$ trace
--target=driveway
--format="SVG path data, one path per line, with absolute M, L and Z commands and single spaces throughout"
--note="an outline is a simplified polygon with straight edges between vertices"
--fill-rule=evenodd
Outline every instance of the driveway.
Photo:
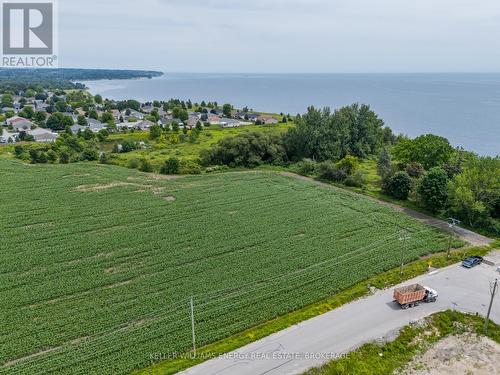
M 451 309 L 472 313 L 486 314 L 490 298 L 490 283 L 500 276 L 496 268 L 500 265 L 500 251 L 495 251 L 487 257 L 495 266 L 484 264 L 472 269 L 466 269 L 457 264 L 408 281 L 400 285 L 421 283 L 439 291 L 439 299 L 436 303 L 423 304 L 412 309 L 403 310 L 393 302 L 392 289 L 380 291 L 368 297 L 348 304 L 322 315 L 296 325 L 234 351 L 225 357 L 220 357 L 206 362 L 185 371 L 181 374 L 226 375 L 258 375 L 299 374 L 312 367 L 320 365 L 339 355 L 346 353 L 367 342 L 375 340 L 387 340 L 393 338 L 401 327 L 439 311 Z M 494 302 L 491 317 L 495 322 L 500 323 L 500 294 Z

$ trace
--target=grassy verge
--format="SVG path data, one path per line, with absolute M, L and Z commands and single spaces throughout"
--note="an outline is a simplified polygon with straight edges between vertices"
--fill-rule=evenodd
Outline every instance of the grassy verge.
M 465 257 L 472 254 L 483 255 L 487 254 L 494 246 L 487 247 L 460 249 L 452 252 L 449 259 L 444 253 L 435 254 L 413 262 L 405 266 L 403 276 L 401 276 L 399 268 L 390 270 L 370 278 L 328 298 L 255 327 L 217 342 L 198 349 L 196 358 L 187 358 L 189 353 L 181 358 L 171 359 L 153 364 L 147 368 L 134 372 L 134 374 L 173 374 L 203 362 L 205 358 L 229 352 L 274 333 L 306 320 L 322 314 L 355 300 L 370 295 L 370 286 L 379 289 L 384 289 L 427 272 L 430 264 L 437 269 L 459 262 Z
M 425 351 L 433 344 L 446 336 L 468 332 L 479 334 L 483 334 L 483 317 L 469 315 L 454 311 L 445 311 L 433 315 L 425 319 L 425 323 L 417 327 L 407 326 L 402 329 L 399 335 L 395 340 L 385 344 L 368 343 L 341 359 L 332 361 L 323 366 L 307 371 L 305 375 L 380 374 L 387 374 L 396 373 L 407 365 L 416 355 Z M 500 343 L 500 326 L 490 322 L 489 330 L 486 335 L 495 341 Z

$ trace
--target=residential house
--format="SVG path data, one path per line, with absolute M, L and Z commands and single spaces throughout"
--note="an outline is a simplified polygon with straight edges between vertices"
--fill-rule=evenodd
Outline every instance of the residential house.
M 77 134 L 79 131 L 83 131 L 82 132 L 86 129 L 90 129 L 89 128 L 88 126 L 74 125 L 70 127 L 71 131 L 73 134 Z
M 27 134 L 32 136 L 36 142 L 45 143 L 50 143 L 55 142 L 58 136 L 58 134 L 50 132 L 49 130 L 41 128 L 37 128 L 35 129 L 26 131 Z
M 11 133 L 4 130 L 2 134 L 1 136 L 0 134 L 0 143 L 14 143 L 18 141 L 18 137 L 19 133 Z
M 263 124 L 278 124 L 279 122 L 276 118 L 269 116 L 265 116 L 263 115 L 258 118 Z
M 207 120 L 211 125 L 216 125 L 220 124 L 220 122 L 221 118 L 217 115 L 213 114 L 209 114 Z
M 107 128 L 106 124 L 92 118 L 88 118 L 87 121 L 89 127 L 92 132 L 96 133 L 103 129 Z
M 35 125 L 31 122 L 28 120 L 23 119 L 15 122 L 12 125 L 13 129 L 18 132 L 21 131 L 25 130 L 29 130 L 35 127 Z
M 7 119 L 5 121 L 7 125 L 12 125 L 17 122 L 24 121 L 28 121 L 27 119 L 16 115 L 16 116 L 11 117 Z
M 145 115 L 142 113 L 132 109 L 129 109 L 122 112 L 122 114 L 124 119 L 129 119 L 127 118 L 133 117 L 137 119 L 142 120 L 144 119 Z M 130 113 L 130 115 L 126 115 L 127 111 L 131 112 Z
M 155 125 L 155 123 L 148 120 L 144 120 L 136 123 L 136 127 L 141 130 L 146 130 L 150 128 L 151 126 Z
M 230 128 L 239 127 L 240 125 L 240 121 L 235 119 L 223 118 L 221 119 L 220 120 L 220 125 L 225 128 Z

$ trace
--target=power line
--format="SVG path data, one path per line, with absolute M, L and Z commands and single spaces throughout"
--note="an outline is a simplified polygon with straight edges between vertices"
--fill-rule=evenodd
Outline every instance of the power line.
M 498 279 L 495 279 L 495 281 L 492 286 L 490 286 L 491 299 L 490 302 L 487 314 L 485 319 L 484 328 L 484 332 L 487 333 L 490 315 L 492 309 L 494 298 L 496 294 L 498 285 Z

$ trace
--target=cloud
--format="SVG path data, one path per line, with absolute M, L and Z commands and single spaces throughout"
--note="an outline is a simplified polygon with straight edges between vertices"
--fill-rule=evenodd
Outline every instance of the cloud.
M 496 0 L 483 0 L 480 6 L 472 0 L 427 0 L 411 1 L 389 0 L 203 0 L 145 0 L 130 2 L 115 0 L 66 0 L 60 2 L 61 15 L 61 61 L 64 65 L 164 69 L 180 71 L 257 72 L 431 71 L 444 70 L 457 71 L 498 70 L 500 55 L 496 40 L 500 32 L 500 3 Z

